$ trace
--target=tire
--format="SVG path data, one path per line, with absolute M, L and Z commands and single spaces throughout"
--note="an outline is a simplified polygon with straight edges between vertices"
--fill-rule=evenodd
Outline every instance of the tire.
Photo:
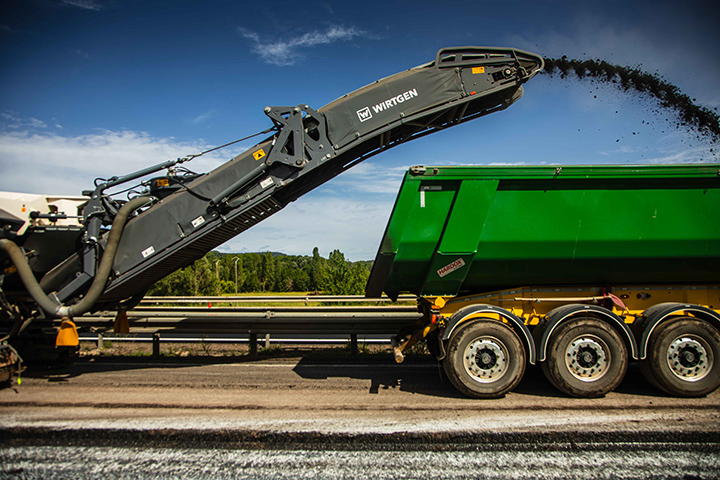
M 500 398 L 517 386 L 522 378 L 525 368 L 525 350 L 518 336 L 509 326 L 492 319 L 478 319 L 461 325 L 450 339 L 446 356 L 443 362 L 444 369 L 451 383 L 462 393 L 473 398 Z
M 592 398 L 601 397 L 616 388 L 624 378 L 628 364 L 628 355 L 626 346 L 619 334 L 607 323 L 592 317 L 585 317 L 570 320 L 560 325 L 550 338 L 548 345 L 548 356 L 542 364 L 543 371 L 548 380 L 562 392 L 573 397 Z
M 673 396 L 682 397 L 700 397 L 709 394 L 720 386 L 720 333 L 711 325 L 704 321 L 684 316 L 675 316 L 661 323 L 652 334 L 649 340 L 647 358 L 641 361 L 641 369 L 650 383 Z

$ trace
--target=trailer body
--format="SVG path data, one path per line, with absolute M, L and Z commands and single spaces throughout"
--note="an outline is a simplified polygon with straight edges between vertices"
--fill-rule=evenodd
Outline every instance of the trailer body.
M 367 297 L 416 293 L 426 314 L 423 323 L 395 338 L 398 361 L 406 348 L 425 337 L 457 387 L 472 396 L 496 396 L 509 391 L 492 385 L 501 369 L 509 375 L 511 356 L 518 354 L 528 363 L 541 363 L 552 382 L 566 393 L 579 396 L 603 396 L 620 382 L 629 360 L 640 360 L 652 382 L 670 393 L 689 396 L 711 392 L 720 382 L 720 224 L 716 221 L 720 206 L 720 165 L 711 164 L 629 166 L 413 166 L 405 176 L 385 232 L 367 285 Z M 483 351 L 484 342 L 457 339 L 470 326 L 491 346 Z M 484 364 L 474 357 L 479 350 L 501 361 Z M 499 339 L 508 332 L 496 331 L 499 323 L 509 328 L 516 338 Z M 516 365 L 515 378 L 502 386 L 507 388 L 521 377 L 522 366 Z M 513 353 L 515 339 L 522 345 L 522 351 Z M 451 349 L 459 358 L 450 358 Z
M 720 209 L 720 186 L 719 165 L 602 166 L 428 167 L 412 169 L 405 176 L 377 256 L 368 289 L 368 294 L 409 292 L 424 296 L 475 293 L 525 286 L 679 283 L 697 284 L 720 282 L 720 223 L 714 219 Z

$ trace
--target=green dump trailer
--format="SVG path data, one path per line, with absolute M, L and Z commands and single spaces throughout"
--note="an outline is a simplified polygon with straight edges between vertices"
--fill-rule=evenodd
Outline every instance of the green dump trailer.
M 402 361 L 405 349 L 425 338 L 432 353 L 442 362 L 452 383 L 468 396 L 499 397 L 518 385 L 527 364 L 539 363 L 549 380 L 568 395 L 590 397 L 605 395 L 621 382 L 629 361 L 637 360 L 650 383 L 677 396 L 702 396 L 718 388 L 720 379 L 720 164 L 629 166 L 492 166 L 412 167 L 405 176 L 368 281 L 367 297 L 417 293 L 423 319 L 393 339 L 397 361 Z

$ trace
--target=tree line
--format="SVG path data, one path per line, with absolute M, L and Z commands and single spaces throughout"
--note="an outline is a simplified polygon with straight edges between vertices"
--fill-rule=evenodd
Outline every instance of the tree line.
M 189 266 L 173 273 L 153 285 L 146 294 L 160 296 L 206 296 L 254 292 L 318 292 L 330 295 L 363 295 L 372 264 L 371 261 L 350 262 L 339 249 L 332 251 L 327 258 L 322 258 L 315 246 L 312 256 L 296 256 L 269 252 L 259 253 L 224 254 L 212 251 Z

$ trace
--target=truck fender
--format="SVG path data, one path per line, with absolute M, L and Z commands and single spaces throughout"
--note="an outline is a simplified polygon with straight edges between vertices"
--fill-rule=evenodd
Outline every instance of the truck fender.
M 547 320 L 539 325 L 533 332 L 539 357 L 538 361 L 542 362 L 546 360 L 547 354 L 547 345 L 552 334 L 559 325 L 563 322 L 579 315 L 587 315 L 595 317 L 605 321 L 618 331 L 624 339 L 629 347 L 630 353 L 632 359 L 638 359 L 638 349 L 637 342 L 628 325 L 617 315 L 611 311 L 602 307 L 592 305 L 572 304 L 570 305 L 564 305 L 553 310 L 547 315 Z
M 665 319 L 680 312 L 690 312 L 696 317 L 706 321 L 712 325 L 716 329 L 720 330 L 720 315 L 711 309 L 700 305 L 667 302 L 652 306 L 643 312 L 642 317 L 642 334 L 640 342 L 640 355 L 639 359 L 644 360 L 647 356 L 647 350 L 650 338 L 657 326 Z
M 468 320 L 475 318 L 482 317 L 482 313 L 489 313 L 496 314 L 508 321 L 513 329 L 519 336 L 522 342 L 525 347 L 529 363 L 534 365 L 536 361 L 536 349 L 530 331 L 522 319 L 507 310 L 496 306 L 488 305 L 472 305 L 460 309 L 453 313 L 445 323 L 445 327 L 442 331 L 440 339 L 444 341 L 448 340 L 458 325 Z

